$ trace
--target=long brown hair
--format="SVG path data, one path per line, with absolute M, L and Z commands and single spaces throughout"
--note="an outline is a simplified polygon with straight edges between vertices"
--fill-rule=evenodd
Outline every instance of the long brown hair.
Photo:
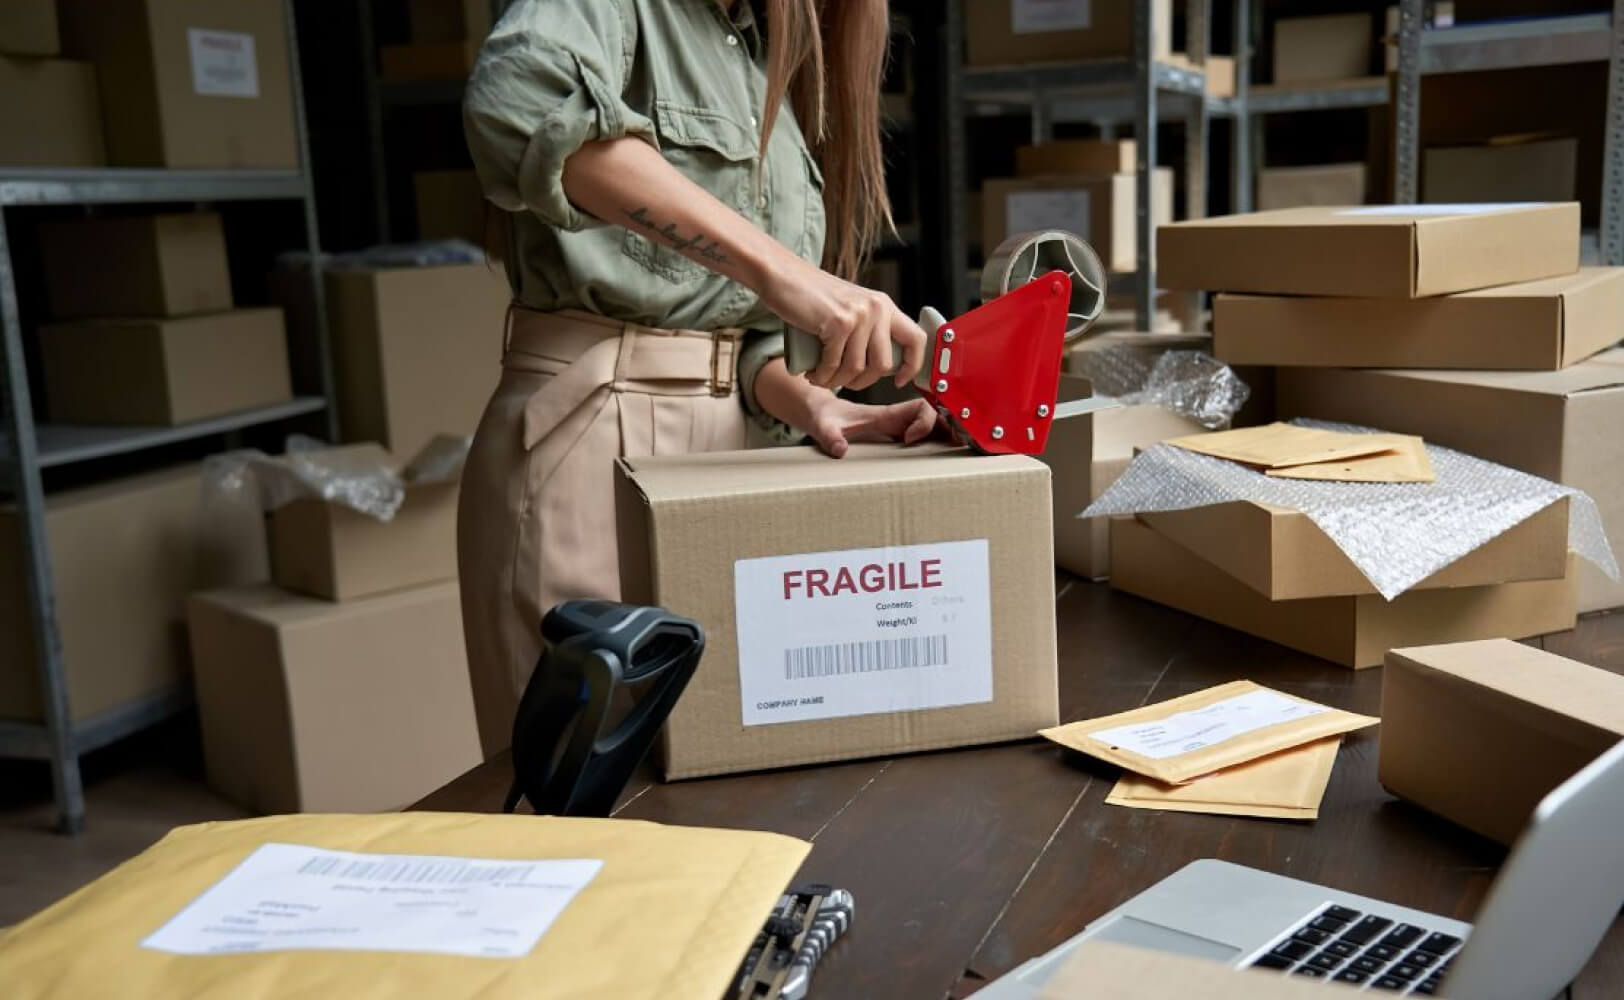
M 893 227 L 886 181 L 880 130 L 880 88 L 888 51 L 890 22 L 889 0 L 765 0 L 768 40 L 767 85 L 761 144 L 762 155 L 786 94 L 825 178 L 824 200 L 829 223 L 823 265 L 843 278 L 854 279 L 883 233 Z

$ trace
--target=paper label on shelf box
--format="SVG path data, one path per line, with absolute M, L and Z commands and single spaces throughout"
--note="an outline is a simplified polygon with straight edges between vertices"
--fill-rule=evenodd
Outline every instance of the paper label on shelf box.
M 1091 0 L 1012 0 L 1012 32 L 1022 34 L 1086 29 L 1091 27 Z
M 1547 203 L 1536 202 L 1508 203 L 1387 205 L 1372 206 L 1343 210 L 1336 214 L 1344 216 L 1431 216 L 1484 214 L 1512 209 L 1540 207 Z
M 358 950 L 446 954 L 470 957 L 515 958 L 527 954 L 572 900 L 604 866 L 598 859 L 512 860 L 352 852 L 280 843 L 265 843 L 142 943 L 145 948 L 185 955 L 302 950 Z
M 975 540 L 746 559 L 735 562 L 735 594 L 742 718 L 746 726 L 927 709 L 990 702 L 993 694 L 988 540 Z
M 194 90 L 198 95 L 246 98 L 260 97 L 255 38 L 251 34 L 193 28 L 188 30 Z
M 1090 232 L 1091 193 L 1084 188 L 1009 192 L 1006 196 L 1006 238 L 1017 234 L 1042 230 L 1060 230 L 1086 237 Z
M 1202 749 L 1261 728 L 1324 713 L 1328 708 L 1298 701 L 1269 690 L 1256 690 L 1194 710 L 1174 714 L 1162 719 L 1088 733 L 1091 738 L 1151 759 L 1161 760 Z

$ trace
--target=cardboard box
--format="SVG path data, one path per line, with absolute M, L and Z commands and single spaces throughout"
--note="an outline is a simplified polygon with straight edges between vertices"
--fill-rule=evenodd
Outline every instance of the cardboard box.
M 1277 405 L 1280 418 L 1312 417 L 1358 423 L 1402 433 L 1419 434 L 1427 440 L 1584 490 L 1598 503 L 1608 536 L 1618 550 L 1624 550 L 1624 437 L 1617 432 L 1624 423 L 1624 350 L 1612 350 L 1558 372 L 1407 371 L 1294 368 L 1279 371 Z M 1579 567 L 1579 609 L 1586 612 L 1624 606 L 1624 585 L 1608 579 L 1601 571 L 1583 560 Z
M 1366 197 L 1366 167 L 1362 162 L 1310 166 L 1266 168 L 1259 171 L 1257 186 L 1258 207 L 1262 211 L 1310 206 L 1358 206 L 1364 204 Z
M 1136 269 L 1136 175 L 1131 173 L 1106 176 L 1075 175 L 1017 179 L 988 179 L 983 186 L 983 249 L 992 250 L 1010 235 L 1041 228 L 1058 228 L 1085 236 L 1109 271 L 1126 272 Z M 1169 167 L 1155 170 L 1152 199 L 1156 224 L 1164 225 L 1172 219 L 1173 173 Z
M 1025 738 L 1058 720 L 1049 473 L 1038 461 L 1019 456 L 981 456 L 943 447 L 857 446 L 838 462 L 807 447 L 619 460 L 618 489 L 622 599 L 663 606 L 701 622 L 709 638 L 704 660 L 662 732 L 659 755 L 666 777 L 676 779 Z
M 501 337 L 511 293 L 501 269 L 482 263 L 436 267 L 327 272 L 325 281 L 338 392 L 341 433 L 347 442 L 376 441 L 398 456 L 413 456 L 438 434 L 473 434 L 499 377 Z
M 234 305 L 221 218 L 214 212 L 122 217 L 96 217 L 43 223 L 39 231 L 50 313 L 55 318 L 170 316 L 230 310 Z
M 1019 147 L 1016 151 L 1016 174 L 1023 178 L 1051 175 L 1100 175 L 1133 174 L 1136 168 L 1136 143 L 1132 140 L 1088 140 L 1063 140 Z
M 380 69 L 383 80 L 394 82 L 409 82 L 433 80 L 465 80 L 471 75 L 482 43 L 477 40 L 382 46 L 380 53 Z
M 456 525 L 458 481 L 407 486 L 404 503 L 389 522 L 382 522 L 342 505 L 315 498 L 299 499 L 278 508 L 269 516 L 269 544 L 273 582 L 287 590 L 333 601 L 343 601 L 457 578 Z M 387 466 L 395 463 L 378 445 L 364 444 L 340 450 L 354 450 Z
M 1134 53 L 1134 13 L 1139 4 L 1105 0 L 954 0 L 964 3 L 967 66 L 973 67 L 1041 63 L 1093 58 L 1132 58 Z M 1172 24 L 1172 0 L 1151 0 L 1154 56 L 1164 57 L 1171 52 Z
M 280 0 L 238 0 L 224 4 L 209 0 L 132 0 L 111 4 L 101 0 L 58 0 L 67 53 L 96 63 L 109 159 L 113 165 L 135 167 L 296 169 L 299 161 L 284 5 Z
M 500 258 L 503 250 L 493 232 L 496 219 L 486 201 L 476 173 L 472 170 L 439 170 L 414 173 L 413 179 L 419 238 L 425 240 L 462 239 Z
M 55 0 L 6 0 L 0 7 L 0 54 L 42 57 L 59 55 L 61 49 Z
M 1624 737 L 1624 676 L 1504 639 L 1393 650 L 1387 654 L 1383 679 L 1378 779 L 1390 793 L 1507 846 L 1514 842 L 1545 795 Z
M 1184 510 L 1140 514 L 1140 520 L 1159 533 L 1272 601 L 1375 594 L 1377 590 L 1333 541 L 1305 513 L 1255 502 L 1240 501 Z M 1417 590 L 1478 586 L 1529 580 L 1560 579 L 1568 573 L 1568 501 L 1563 498 L 1413 586 Z
M 1437 203 L 1551 202 L 1576 200 L 1578 139 L 1570 137 L 1524 141 L 1508 140 L 1479 145 L 1435 147 L 1423 151 L 1422 202 Z
M 1114 588 L 1354 669 L 1379 666 L 1387 650 L 1401 646 L 1497 637 L 1518 638 L 1572 629 L 1576 615 L 1573 577 L 1485 586 L 1410 591 L 1389 602 L 1374 594 L 1273 602 L 1143 523 L 1128 517 L 1111 520 L 1111 583 Z
M 1236 66 L 1234 57 L 1209 53 L 1200 71 L 1204 74 L 1205 90 L 1209 96 L 1217 98 L 1230 98 L 1235 96 L 1236 86 Z M 1197 67 L 1191 58 L 1185 53 L 1173 53 L 1163 58 L 1165 61 L 1175 66 L 1195 71 Z
M 207 776 L 212 787 L 240 804 L 265 813 L 318 812 L 381 812 L 401 809 L 481 762 L 464 648 L 458 587 L 450 582 L 338 604 L 292 595 L 267 585 L 195 594 L 188 609 Z
M 1575 273 L 1579 266 L 1579 205 L 1565 203 L 1527 206 L 1370 206 L 1351 208 L 1309 207 L 1161 224 L 1157 239 L 1158 279 L 1163 288 L 1284 294 L 1392 298 L 1424 297 Z
M 95 70 L 89 63 L 54 59 L 24 59 L 0 56 L 0 167 L 99 167 L 107 164 Z
M 1370 75 L 1372 52 L 1372 17 L 1367 12 L 1298 18 L 1285 18 L 1275 21 L 1273 73 L 1273 83 L 1278 84 L 1361 78 Z
M 232 521 L 201 507 L 200 467 L 189 465 L 49 495 L 44 516 L 56 614 L 72 718 L 82 721 L 176 691 L 187 679 L 184 627 L 186 597 L 193 589 L 264 580 L 266 573 L 264 532 L 259 517 Z M 37 647 L 26 592 L 21 529 L 14 505 L 0 506 L 0 720 L 40 720 L 43 716 Z
M 1573 275 L 1424 299 L 1363 299 L 1236 295 L 1216 295 L 1213 306 L 1215 354 L 1227 363 L 1293 366 L 1555 370 L 1569 366 L 1624 340 L 1624 268 L 1585 268 Z
M 39 329 L 50 419 L 65 423 L 175 425 L 291 400 L 292 394 L 282 310 L 259 308 L 167 319 L 89 320 L 47 325 Z
M 486 0 L 411 0 L 408 9 L 411 39 L 415 42 L 424 43 L 462 41 L 481 41 L 490 33 L 492 5 Z

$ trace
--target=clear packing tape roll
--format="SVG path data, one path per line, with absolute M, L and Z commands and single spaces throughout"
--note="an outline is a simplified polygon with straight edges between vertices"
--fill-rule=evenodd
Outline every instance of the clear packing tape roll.
M 257 450 L 238 450 L 209 457 L 203 464 L 204 511 L 255 508 L 261 513 L 270 512 L 298 499 L 314 498 L 344 506 L 386 523 L 399 511 L 409 486 L 448 482 L 459 477 L 471 444 L 471 437 L 439 435 L 402 468 L 387 453 L 377 446 L 333 447 L 314 439 L 296 435 L 288 439 L 285 455 L 274 457 Z
M 1594 500 L 1582 491 L 1435 445 L 1426 445 L 1437 476 L 1434 483 L 1343 483 L 1277 478 L 1229 461 L 1158 443 L 1135 458 L 1123 475 L 1078 517 L 1118 516 L 1195 508 L 1236 501 L 1252 501 L 1297 510 L 1308 516 L 1348 557 L 1385 599 L 1393 598 L 1563 497 L 1570 499 L 1569 547 L 1617 581 L 1620 573 Z M 1369 434 L 1370 428 L 1300 419 L 1295 424 Z
M 1113 397 L 1125 405 L 1157 405 L 1213 429 L 1227 426 L 1250 396 L 1250 389 L 1231 368 L 1200 350 L 1160 350 L 1143 343 L 1125 343 L 1072 352 L 1071 363 L 1077 373 L 1089 379 L 1096 395 Z

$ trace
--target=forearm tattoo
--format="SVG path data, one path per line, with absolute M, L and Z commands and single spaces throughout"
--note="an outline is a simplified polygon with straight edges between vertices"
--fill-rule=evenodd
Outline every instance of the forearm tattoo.
M 731 261 L 718 242 L 709 239 L 702 233 L 697 231 L 690 237 L 683 236 L 675 223 L 660 224 L 650 216 L 647 205 L 625 213 L 636 226 L 659 237 L 676 250 L 686 253 L 690 252 L 711 262 L 719 264 L 727 264 Z

